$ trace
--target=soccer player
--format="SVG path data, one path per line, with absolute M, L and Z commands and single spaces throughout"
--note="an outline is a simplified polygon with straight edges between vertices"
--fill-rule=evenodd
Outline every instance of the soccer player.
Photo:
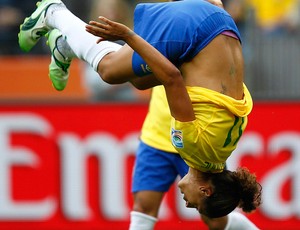
M 184 177 L 188 171 L 188 166 L 176 151 L 170 141 L 169 132 L 171 128 L 171 122 L 172 118 L 169 109 L 165 92 L 163 86 L 155 86 L 152 91 L 149 108 L 147 115 L 142 128 L 140 141 L 136 156 L 135 167 L 134 169 L 132 190 L 134 199 L 133 211 L 131 213 L 131 226 L 130 230 L 140 229 L 149 230 L 153 230 L 158 217 L 159 209 L 164 195 L 175 181 L 177 176 Z M 210 229 L 241 230 L 257 230 L 258 228 L 242 214 L 238 212 L 233 212 L 226 216 L 212 219 L 202 216 L 203 220 Z
M 110 83 L 119 83 L 130 81 L 140 87 L 149 87 L 161 83 L 164 87 L 172 119 L 171 127 L 172 131 L 171 136 L 172 144 L 181 157 L 189 167 L 188 172 L 179 183 L 179 187 L 184 196 L 187 207 L 196 208 L 206 221 L 211 219 L 225 216 L 237 207 L 241 207 L 244 211 L 249 212 L 255 209 L 260 203 L 260 196 L 261 188 L 254 176 L 244 169 L 238 169 L 235 173 L 224 169 L 225 162 L 235 148 L 247 124 L 247 116 L 252 108 L 252 100 L 249 92 L 243 82 L 243 60 L 239 34 L 237 29 L 231 17 L 223 10 L 200 0 L 190 0 L 174 2 L 138 5 L 135 11 L 135 33 L 125 26 L 102 17 L 99 22 L 92 21 L 89 26 L 82 22 L 66 9 L 64 5 L 58 0 L 44 0 L 30 18 L 25 20 L 19 35 L 19 43 L 24 50 L 29 51 L 38 40 L 33 34 L 41 35 L 50 30 L 56 28 L 49 36 L 49 41 L 56 70 L 62 69 L 67 74 L 67 68 L 60 67 L 61 62 L 57 57 L 58 53 L 67 66 L 73 54 L 91 64 L 104 80 Z M 71 46 L 70 52 L 59 45 L 59 37 Z M 127 43 L 122 47 L 116 47 L 111 41 L 122 40 Z M 96 36 L 84 33 L 84 29 Z M 52 77 L 53 84 L 57 88 L 55 83 L 56 79 Z M 30 22 L 37 21 L 32 27 Z M 132 226 L 132 230 L 141 228 Z

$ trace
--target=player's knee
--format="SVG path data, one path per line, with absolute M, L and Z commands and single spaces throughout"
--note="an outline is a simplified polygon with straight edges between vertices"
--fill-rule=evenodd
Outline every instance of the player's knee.
M 121 84 L 127 82 L 127 80 L 124 76 L 124 78 L 119 74 L 117 74 L 115 70 L 110 67 L 106 68 L 104 68 L 98 69 L 98 72 L 103 81 L 107 83 L 112 85 L 113 84 Z
M 103 81 L 109 84 L 116 84 L 115 76 L 113 74 L 109 68 L 104 68 L 99 66 L 98 70 L 98 74 L 99 74 Z
M 113 57 L 113 55 L 108 54 L 99 62 L 97 71 L 100 76 L 102 79 L 104 81 L 109 84 L 120 84 L 124 83 L 128 81 L 128 79 L 126 75 L 119 66 L 118 64 Z
M 138 203 L 134 203 L 133 210 L 134 211 L 142 213 L 149 215 L 152 213 L 153 213 L 153 207 L 144 204 L 140 202 Z
M 157 217 L 158 213 L 159 207 L 153 203 L 152 204 L 148 202 L 144 202 L 138 201 L 140 202 L 135 201 L 133 207 L 133 211 L 139 212 L 141 213 L 155 217 Z
M 103 81 L 109 84 L 116 84 L 114 80 L 110 74 L 106 72 L 98 72 Z

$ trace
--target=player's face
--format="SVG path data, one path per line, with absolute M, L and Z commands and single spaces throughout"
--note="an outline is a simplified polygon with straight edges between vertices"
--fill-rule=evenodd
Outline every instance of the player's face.
M 196 208 L 201 214 L 201 207 L 204 199 L 209 195 L 210 195 L 210 185 L 206 182 L 201 179 L 201 176 L 197 175 L 196 175 L 191 171 L 194 171 L 190 169 L 188 173 L 179 181 L 178 186 L 180 188 L 182 195 L 183 193 L 183 198 L 186 202 L 186 207 L 191 208 Z

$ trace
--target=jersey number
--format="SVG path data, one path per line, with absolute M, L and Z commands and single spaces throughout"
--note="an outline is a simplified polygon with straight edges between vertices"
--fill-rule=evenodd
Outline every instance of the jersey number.
M 235 120 L 233 125 L 230 129 L 227 135 L 227 137 L 224 143 L 223 147 L 225 147 L 229 145 L 232 141 L 232 136 L 231 138 L 232 132 L 232 131 L 234 128 L 238 123 L 240 119 L 239 117 L 235 116 Z M 242 120 L 240 125 L 238 129 L 239 134 L 237 138 L 233 143 L 233 145 L 236 145 L 240 138 L 243 132 L 242 127 L 244 123 L 244 117 L 242 117 L 241 120 Z

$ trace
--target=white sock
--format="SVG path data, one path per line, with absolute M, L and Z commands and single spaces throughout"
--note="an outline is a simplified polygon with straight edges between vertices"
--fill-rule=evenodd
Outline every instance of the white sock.
M 250 221 L 247 217 L 242 214 L 238 212 L 233 212 L 228 215 L 228 221 L 226 226 L 224 230 L 258 230 L 260 229 L 256 227 L 255 224 Z
M 133 211 L 129 214 L 131 215 L 130 224 L 129 230 L 153 230 L 155 224 L 157 220 L 157 218 L 141 213 L 139 212 Z
M 91 65 L 96 72 L 97 70 L 98 64 L 102 59 L 105 55 L 111 52 L 119 50 L 122 46 L 116 43 L 107 41 L 101 42 L 97 44 L 98 37 L 86 32 L 85 27 L 86 23 L 84 22 L 68 10 L 64 5 L 59 5 L 55 4 L 50 6 L 47 12 L 46 22 L 49 27 L 57 29 L 61 31 L 64 37 L 73 51 L 76 56 L 80 59 L 85 61 Z

